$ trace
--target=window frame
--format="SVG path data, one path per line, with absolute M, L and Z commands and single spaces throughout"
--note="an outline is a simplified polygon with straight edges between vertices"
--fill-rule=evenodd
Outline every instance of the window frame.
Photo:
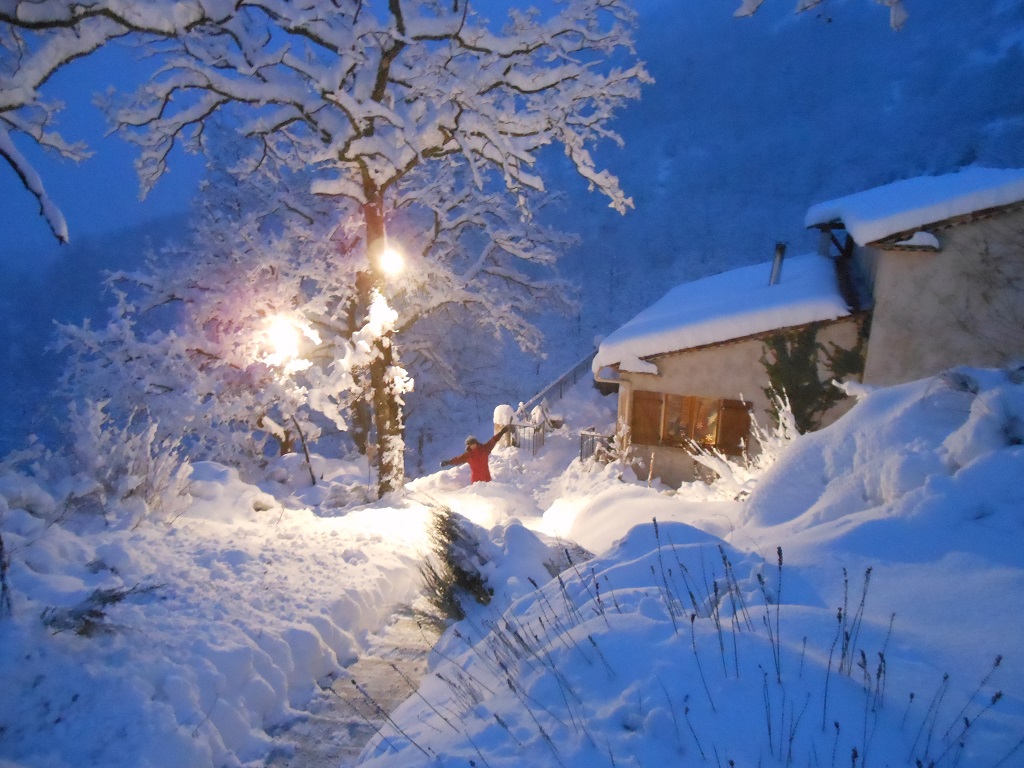
M 689 450 L 694 443 L 706 448 L 715 448 L 727 455 L 740 455 L 749 441 L 752 405 L 746 401 L 723 398 L 710 398 L 646 390 L 634 390 L 632 394 L 630 426 L 632 442 L 636 444 Z

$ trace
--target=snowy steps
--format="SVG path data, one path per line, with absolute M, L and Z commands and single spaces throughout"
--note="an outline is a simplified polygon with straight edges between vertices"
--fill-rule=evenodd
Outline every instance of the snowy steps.
M 385 736 L 395 731 L 386 722 L 386 716 L 411 695 L 425 672 L 432 639 L 422 631 L 411 615 L 397 615 L 381 634 L 368 637 L 368 649 L 357 661 L 346 669 L 346 674 L 321 693 L 305 717 L 277 736 L 281 740 L 294 742 L 295 748 L 291 754 L 276 753 L 266 764 L 268 768 L 347 768 L 354 765 L 366 744 L 381 728 Z

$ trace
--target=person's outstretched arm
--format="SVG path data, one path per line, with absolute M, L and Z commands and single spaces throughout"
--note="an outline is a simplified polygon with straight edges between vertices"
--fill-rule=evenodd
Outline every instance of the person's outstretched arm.
M 453 458 L 445 460 L 441 462 L 441 467 L 457 466 L 467 462 L 468 458 L 468 451 Z
M 482 446 L 488 454 L 491 452 L 501 437 L 508 432 L 511 427 L 511 423 L 504 427 L 485 443 Z

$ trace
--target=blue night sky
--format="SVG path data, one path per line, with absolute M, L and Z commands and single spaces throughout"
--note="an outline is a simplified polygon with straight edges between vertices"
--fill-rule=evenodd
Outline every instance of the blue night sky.
M 85 141 L 94 154 L 78 165 L 20 139 L 18 146 L 30 158 L 49 192 L 67 218 L 71 242 L 115 231 L 186 209 L 203 171 L 203 159 L 175 150 L 168 173 L 143 201 L 133 165 L 136 149 L 117 136 L 105 136 L 109 126 L 102 112 L 92 104 L 94 96 L 112 86 L 123 92 L 130 89 L 146 73 L 147 66 L 122 46 L 114 45 L 59 72 L 47 87 L 47 94 L 67 104 L 59 115 L 57 128 L 68 142 Z M 25 191 L 19 180 L 5 165 L 0 173 L 0 233 L 0 257 L 26 263 L 41 257 L 46 260 L 62 251 L 39 212 L 35 199 Z

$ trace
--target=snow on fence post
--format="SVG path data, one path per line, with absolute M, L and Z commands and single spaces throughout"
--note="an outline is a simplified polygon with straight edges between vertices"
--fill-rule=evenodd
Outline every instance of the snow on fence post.
M 597 352 L 596 348 L 571 368 L 525 403 L 520 403 L 514 414 L 514 422 L 510 444 L 522 447 L 529 441 L 532 456 L 536 456 L 540 448 L 544 446 L 546 430 L 550 428 L 559 428 L 564 420 L 558 415 L 550 417 L 547 408 L 548 398 L 558 400 L 585 375 L 590 375 L 591 364 Z M 498 406 L 495 410 L 494 424 L 497 431 L 499 427 Z
M 493 418 L 494 432 L 496 433 L 513 422 L 515 415 L 515 410 L 509 405 L 503 404 L 495 407 L 493 414 Z M 505 447 L 509 446 L 513 444 L 513 434 L 514 430 L 510 430 L 499 440 L 499 445 Z

